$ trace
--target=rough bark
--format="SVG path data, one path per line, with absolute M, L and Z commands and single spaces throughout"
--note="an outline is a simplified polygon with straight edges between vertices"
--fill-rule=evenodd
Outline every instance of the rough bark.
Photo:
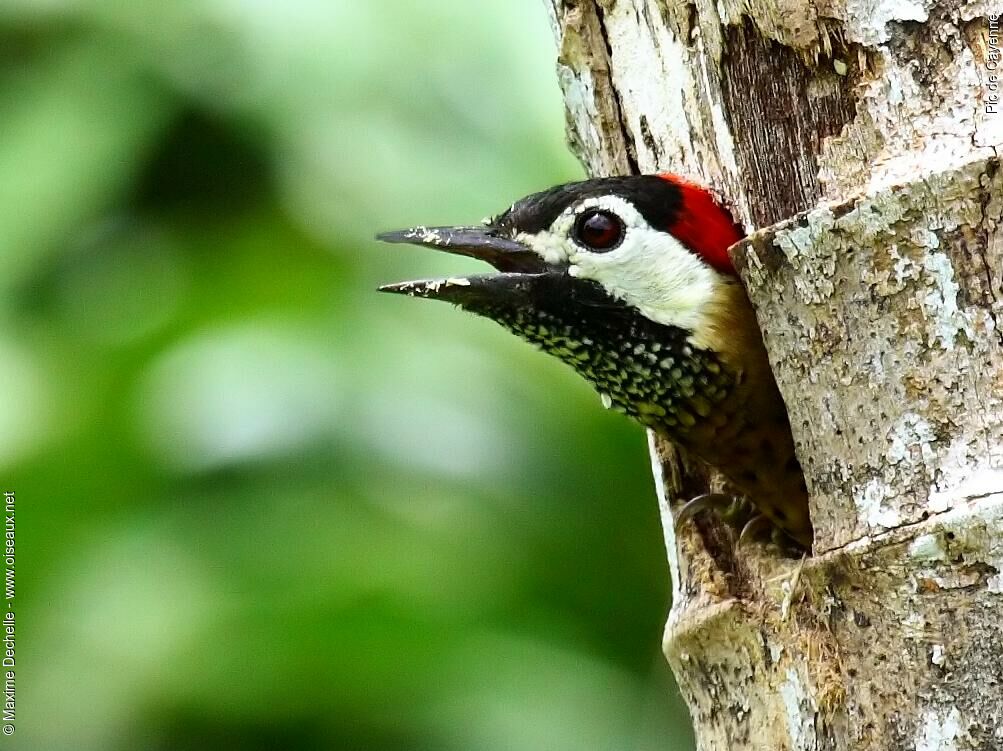
M 735 551 L 732 535 L 709 521 L 673 529 L 672 510 L 703 483 L 700 471 L 689 471 L 669 444 L 650 438 L 674 595 L 663 647 L 690 709 L 700 749 L 793 749 L 956 751 L 1003 748 L 1003 232 L 1003 180 L 995 148 L 1003 141 L 1003 115 L 992 113 L 989 68 L 994 48 L 986 4 L 907 0 L 546 0 L 559 41 L 559 73 L 567 104 L 569 140 L 593 175 L 673 170 L 716 187 L 754 234 L 732 252 L 757 311 L 809 482 L 816 533 L 813 556 L 798 562 L 755 544 Z

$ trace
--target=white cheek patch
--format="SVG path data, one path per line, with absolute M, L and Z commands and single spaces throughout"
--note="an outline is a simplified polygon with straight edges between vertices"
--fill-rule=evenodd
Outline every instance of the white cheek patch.
M 517 239 L 532 248 L 548 263 L 568 263 L 571 276 L 598 282 L 613 296 L 636 308 L 652 321 L 693 331 L 699 330 L 718 283 L 718 274 L 668 233 L 651 228 L 641 214 L 627 201 L 616 196 L 602 196 L 588 199 L 567 209 L 553 224 L 549 230 L 535 235 L 519 235 Z M 610 211 L 622 219 L 626 229 L 622 244 L 610 252 L 593 252 L 581 247 L 570 238 L 576 217 L 585 209 L 593 207 Z
M 575 218 L 576 212 L 568 209 L 558 217 L 549 229 L 534 235 L 519 232 L 514 239 L 530 248 L 543 258 L 548 264 L 562 264 L 569 261 L 569 256 L 577 247 L 570 237 Z
M 664 325 L 676 326 L 688 330 L 698 330 L 714 293 L 717 273 L 667 233 L 648 228 L 630 228 L 622 245 L 614 251 L 604 254 L 581 252 L 573 259 L 569 272 L 573 276 L 597 281 L 613 296 L 630 304 L 651 320 Z

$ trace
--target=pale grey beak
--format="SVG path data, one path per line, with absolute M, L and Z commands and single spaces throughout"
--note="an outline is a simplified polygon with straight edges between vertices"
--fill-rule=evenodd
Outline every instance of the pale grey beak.
M 404 243 L 430 247 L 453 254 L 462 255 L 485 261 L 501 272 L 541 273 L 551 269 L 538 254 L 521 243 L 495 233 L 492 228 L 483 226 L 467 227 L 419 227 L 378 234 L 376 239 L 391 243 Z

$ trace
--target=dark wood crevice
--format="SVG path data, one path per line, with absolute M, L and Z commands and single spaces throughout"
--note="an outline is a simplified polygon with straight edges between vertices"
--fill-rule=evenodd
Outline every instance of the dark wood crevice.
M 814 68 L 806 64 L 800 52 L 763 37 L 749 19 L 741 25 L 725 28 L 721 72 L 723 108 L 735 141 L 735 154 L 746 183 L 748 201 L 753 222 L 758 227 L 768 226 L 815 206 L 823 193 L 819 183 L 817 157 L 825 138 L 839 133 L 855 115 L 855 100 L 850 92 L 852 77 L 836 75 L 833 56 L 820 55 Z

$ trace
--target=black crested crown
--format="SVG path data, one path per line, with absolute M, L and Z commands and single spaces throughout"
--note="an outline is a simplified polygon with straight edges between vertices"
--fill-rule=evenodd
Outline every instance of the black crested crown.
M 600 178 L 564 184 L 528 196 L 518 201 L 508 210 L 491 221 L 490 225 L 501 233 L 513 235 L 520 232 L 535 234 L 549 227 L 568 207 L 585 199 L 607 195 L 615 195 L 631 203 L 652 227 L 666 229 L 672 226 L 682 205 L 682 194 L 677 184 L 654 175 Z

